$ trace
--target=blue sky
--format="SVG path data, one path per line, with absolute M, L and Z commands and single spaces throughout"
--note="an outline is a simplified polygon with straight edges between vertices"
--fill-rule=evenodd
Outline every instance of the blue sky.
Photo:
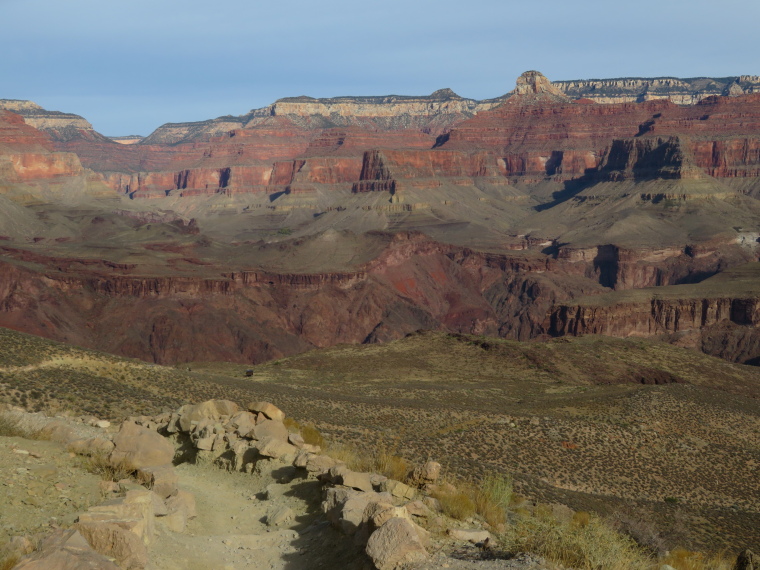
M 426 94 L 447 86 L 463 96 L 480 99 L 500 96 L 513 88 L 515 78 L 526 69 L 537 69 L 553 80 L 631 76 L 725 76 L 760 73 L 760 36 L 755 29 L 760 19 L 760 3 L 756 0 L 640 0 L 634 3 L 594 0 L 546 0 L 533 2 L 506 0 L 385 0 L 381 2 L 219 0 L 212 2 L 189 0 L 0 0 L 0 98 L 30 99 L 49 109 L 80 113 L 106 135 L 147 134 L 165 122 L 201 120 L 227 114 L 239 115 L 283 97 L 305 94 L 316 97 L 347 95 Z

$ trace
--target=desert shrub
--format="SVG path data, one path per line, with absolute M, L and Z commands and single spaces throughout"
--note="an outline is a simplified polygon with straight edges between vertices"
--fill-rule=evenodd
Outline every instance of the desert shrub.
M 585 511 L 579 511 L 574 513 L 571 520 L 571 524 L 576 527 L 584 527 L 590 524 L 591 520 L 591 514 Z
M 480 515 L 491 525 L 495 527 L 505 522 L 508 508 L 512 500 L 513 484 L 512 477 L 507 474 L 488 474 L 483 480 L 480 485 L 476 490 L 475 495 L 476 512 Z
M 136 471 L 130 467 L 123 461 L 114 463 L 110 462 L 108 454 L 98 453 L 84 459 L 84 467 L 91 473 L 98 475 L 104 480 L 117 482 L 123 479 L 132 477 Z
M 325 453 L 329 456 L 338 461 L 343 461 L 350 470 L 362 471 L 366 465 L 366 461 L 362 455 L 357 452 L 356 448 L 348 444 L 336 443 L 331 443 L 326 446 Z
M 706 554 L 699 552 L 694 552 L 681 548 L 676 548 L 663 558 L 661 562 L 671 566 L 677 570 L 730 570 L 732 567 L 732 563 L 725 559 L 722 554 Z
M 663 554 L 666 550 L 666 542 L 664 537 L 653 520 L 651 514 L 641 510 L 624 510 L 615 512 L 607 521 L 617 530 L 629 536 L 641 547 L 653 554 L 658 556 Z
M 18 553 L 10 553 L 6 554 L 0 553 L 0 570 L 10 570 L 16 566 L 19 561 L 21 557 Z
M 18 422 L 12 418 L 5 415 L 0 415 L 0 436 L 5 437 L 25 437 L 25 431 L 20 426 Z
M 633 540 L 617 532 L 593 515 L 584 516 L 576 520 L 568 522 L 561 522 L 545 514 L 537 515 L 520 516 L 514 525 L 509 526 L 501 538 L 509 550 L 534 553 L 560 564 L 581 570 L 643 570 L 651 567 L 652 561 L 639 550 Z
M 305 443 L 312 445 L 316 445 L 324 448 L 326 447 L 326 443 L 324 438 L 320 432 L 315 426 L 311 425 L 304 425 L 301 429 L 301 434 L 304 439 Z
M 458 487 L 450 487 L 446 485 L 441 485 L 431 495 L 438 500 L 445 515 L 458 520 L 464 520 L 473 516 L 476 514 L 477 506 L 474 497 L 475 494 L 469 485 L 461 485 Z
M 371 454 L 369 464 L 367 470 L 375 471 L 385 476 L 399 481 L 406 482 L 409 476 L 411 469 L 410 463 L 402 457 L 395 455 L 385 447 L 381 447 Z

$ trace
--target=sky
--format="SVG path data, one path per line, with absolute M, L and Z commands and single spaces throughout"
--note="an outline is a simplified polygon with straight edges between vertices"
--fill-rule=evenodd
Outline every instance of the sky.
M 380 2 L 336 0 L 213 0 L 0 0 L 0 98 L 29 99 L 48 109 L 82 114 L 98 131 L 109 136 L 136 134 L 145 136 L 164 123 L 202 120 L 224 115 L 240 115 L 288 96 L 331 97 L 345 95 L 424 95 L 447 86 L 466 98 L 482 99 L 496 97 L 510 91 L 521 72 L 535 68 L 552 80 L 622 77 L 760 75 L 759 0 L 641 0 L 625 2 L 610 0 L 384 0 Z

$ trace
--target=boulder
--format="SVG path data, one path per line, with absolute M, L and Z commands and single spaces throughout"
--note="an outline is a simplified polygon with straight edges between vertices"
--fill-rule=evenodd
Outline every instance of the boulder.
M 292 462 L 296 455 L 297 449 L 286 441 L 273 437 L 267 437 L 256 442 L 256 448 L 258 449 L 258 453 L 262 456 L 274 458 L 288 458 Z
M 480 544 L 490 540 L 491 536 L 488 531 L 476 529 L 458 529 L 448 528 L 447 534 L 454 539 L 469 542 L 475 544 Z
M 171 434 L 181 432 L 180 421 L 180 415 L 177 413 L 172 413 L 168 421 L 166 428 L 167 433 Z
M 195 442 L 195 446 L 197 450 L 212 451 L 215 437 L 213 435 L 208 437 L 204 437 L 198 438 Z
M 309 475 L 319 476 L 328 473 L 331 468 L 339 463 L 338 461 L 326 455 L 320 455 L 309 452 L 303 451 L 297 455 L 293 463 L 294 466 L 306 469 Z
M 427 553 L 421 541 L 413 524 L 405 518 L 393 517 L 371 534 L 366 547 L 366 552 L 373 562 L 378 570 L 394 570 L 403 565 L 421 562 L 427 559 Z
M 36 552 L 21 559 L 14 569 L 25 570 L 119 570 L 119 567 L 104 556 L 96 552 L 79 532 L 73 528 L 68 530 L 58 530 L 43 540 Z
M 374 489 L 371 480 L 371 473 L 355 472 L 350 470 L 343 464 L 339 464 L 330 468 L 329 473 L 329 477 L 333 484 L 341 485 L 361 491 L 372 492 Z
M 151 500 L 153 508 L 154 516 L 159 517 L 165 516 L 169 514 L 168 509 L 166 505 L 165 500 L 154 492 L 151 492 Z
M 304 447 L 305 443 L 304 439 L 300 434 L 294 433 L 289 433 L 288 438 L 288 442 L 300 449 Z
M 275 438 L 287 443 L 289 434 L 288 430 L 282 422 L 267 419 L 256 425 L 249 436 L 261 441 L 266 438 Z
M 396 480 L 388 479 L 380 485 L 381 490 L 389 493 L 394 497 L 400 500 L 405 500 L 410 501 L 415 499 L 416 495 L 416 490 L 409 486 Z
M 379 528 L 392 518 L 404 518 L 411 521 L 411 517 L 408 511 L 403 507 L 399 507 L 395 506 L 390 503 L 381 502 L 377 502 L 369 505 L 365 511 L 365 518 L 370 524 L 373 531 Z
M 112 500 L 90 508 L 87 512 L 79 514 L 78 523 L 113 523 L 136 534 L 146 545 L 152 541 L 154 534 L 154 501 L 152 491 L 142 488 L 138 490 L 128 490 L 124 497 Z
M 279 408 L 268 402 L 260 401 L 262 402 L 252 402 L 248 404 L 248 410 L 252 412 L 263 413 L 267 418 L 281 422 L 286 418 L 285 414 Z
M 322 504 L 322 508 L 331 523 L 345 534 L 350 535 L 356 533 L 359 528 L 368 521 L 368 507 L 375 503 L 390 503 L 392 497 L 382 493 L 357 491 L 346 487 L 339 486 L 327 489 L 325 499 Z
M 177 493 L 179 481 L 179 477 L 172 465 L 163 465 L 161 466 L 144 467 L 137 470 L 137 477 L 139 481 L 148 486 L 155 493 L 163 499 L 165 499 Z
M 243 440 L 239 440 L 230 445 L 233 453 L 232 464 L 232 469 L 235 471 L 245 471 L 248 465 L 255 464 L 256 460 L 260 457 L 257 447 L 251 445 L 249 441 Z
M 167 509 L 169 514 L 161 519 L 168 528 L 174 532 L 180 533 L 184 531 L 189 520 L 197 516 L 195 499 L 192 493 L 180 490 L 175 496 L 169 498 L 166 502 Z
M 240 436 L 245 436 L 255 427 L 257 416 L 250 412 L 246 411 L 241 411 L 231 417 L 228 423 Z
M 159 466 L 170 464 L 174 456 L 174 448 L 169 441 L 157 433 L 129 421 L 123 422 L 119 431 L 114 437 L 114 447 L 109 459 L 112 465 L 122 465 L 135 470 L 146 467 Z
M 434 512 L 421 500 L 420 500 L 410 502 L 405 505 L 406 509 L 412 516 L 422 518 L 428 518 L 434 515 Z
M 125 570 L 142 570 L 148 564 L 148 554 L 144 543 L 137 535 L 115 524 L 109 523 L 77 523 L 75 527 L 95 551 L 105 556 L 116 559 L 119 566 Z
M 439 478 L 441 470 L 441 464 L 434 461 L 427 461 L 424 465 L 415 467 L 412 473 L 411 480 L 415 485 L 421 487 L 427 484 L 434 483 Z
M 226 400 L 210 400 L 195 405 L 183 406 L 180 410 L 179 426 L 181 431 L 186 432 L 190 431 L 194 422 L 199 422 L 203 420 L 217 421 L 225 417 L 229 418 L 241 410 L 239 406 L 233 402 Z

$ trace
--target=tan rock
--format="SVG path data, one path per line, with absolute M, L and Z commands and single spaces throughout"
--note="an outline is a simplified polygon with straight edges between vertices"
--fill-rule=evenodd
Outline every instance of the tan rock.
M 96 552 L 79 532 L 73 528 L 68 530 L 58 530 L 44 540 L 37 551 L 19 561 L 13 570 L 119 570 L 119 567 L 104 556 Z
M 300 434 L 294 433 L 289 433 L 288 438 L 288 442 L 300 449 L 304 447 L 305 443 L 303 438 Z
M 338 463 L 336 460 L 326 455 L 315 454 L 310 452 L 303 451 L 297 455 L 294 461 L 294 466 L 306 469 L 310 475 L 318 476 L 328 473 L 330 469 Z
M 74 526 L 82 535 L 96 552 L 111 558 L 115 558 L 119 566 L 125 570 L 141 570 L 148 564 L 148 554 L 144 543 L 137 535 L 115 524 L 109 523 L 93 523 L 78 523 Z
M 440 463 L 433 461 L 427 461 L 424 465 L 415 467 L 412 473 L 411 479 L 415 485 L 420 486 L 420 487 L 427 484 L 435 483 L 439 477 L 442 468 Z
M 255 465 L 255 463 L 260 457 L 257 447 L 251 445 L 249 441 L 245 440 L 238 440 L 231 446 L 233 451 L 232 468 L 235 471 L 246 471 L 249 465 Z
M 155 493 L 163 499 L 165 499 L 177 493 L 179 481 L 179 477 L 173 465 L 163 465 L 161 466 L 144 467 L 137 470 L 137 477 L 140 482 L 146 485 Z
M 115 524 L 136 534 L 146 545 L 152 542 L 155 530 L 154 525 L 154 502 L 151 491 L 143 488 L 139 490 L 127 490 L 125 497 L 111 500 L 90 508 L 86 512 L 79 515 L 78 522 L 85 523 L 99 523 L 106 522 Z
M 233 402 L 226 400 L 210 400 L 195 405 L 185 406 L 180 410 L 179 426 L 181 431 L 186 432 L 190 431 L 194 421 L 197 422 L 204 420 L 218 421 L 224 417 L 230 417 L 237 413 L 240 409 L 238 405 Z
M 291 462 L 295 457 L 298 450 L 293 446 L 285 441 L 278 438 L 270 437 L 266 437 L 256 443 L 256 447 L 260 455 L 266 457 L 288 459 L 289 457 Z
M 368 521 L 368 507 L 374 503 L 390 503 L 391 497 L 387 494 L 357 491 L 343 486 L 329 488 L 326 492 L 325 499 L 322 504 L 322 508 L 330 522 L 344 533 L 350 535 L 356 533 L 359 528 Z
M 109 459 L 112 465 L 122 464 L 132 469 L 139 469 L 145 467 L 158 466 L 170 464 L 174 456 L 174 448 L 169 441 L 157 433 L 129 421 L 124 421 L 119 432 L 113 437 L 114 449 L 111 453 Z
M 168 509 L 166 505 L 165 500 L 160 496 L 154 492 L 151 492 L 151 500 L 153 508 L 154 516 L 159 517 L 168 515 Z
M 214 439 L 214 435 L 209 437 L 203 437 L 196 440 L 194 446 L 195 444 L 196 449 L 210 451 L 213 449 Z
M 366 552 L 373 562 L 378 570 L 394 570 L 403 565 L 421 562 L 427 559 L 427 553 L 420 539 L 414 526 L 409 520 L 396 517 L 389 520 L 372 534 L 367 543 Z
M 412 516 L 420 518 L 428 518 L 434 515 L 433 511 L 421 500 L 418 500 L 407 503 L 405 506 L 407 510 Z
M 252 412 L 263 413 L 267 418 L 281 422 L 286 418 L 285 413 L 271 403 L 262 401 L 263 402 L 252 402 L 248 404 L 248 410 Z
M 411 521 L 411 517 L 408 511 L 403 507 L 399 507 L 395 506 L 390 503 L 380 502 L 369 504 L 365 511 L 365 518 L 371 525 L 372 530 L 379 528 L 392 518 L 404 518 Z
M 484 543 L 489 540 L 491 540 L 491 536 L 488 531 L 477 529 L 462 529 L 448 528 L 447 534 L 454 539 L 469 542 L 475 544 Z
M 169 514 L 161 519 L 168 528 L 174 532 L 182 533 L 185 529 L 188 521 L 197 516 L 195 499 L 192 493 L 180 490 L 175 496 L 169 498 L 166 503 Z
M 276 438 L 287 443 L 289 434 L 287 429 L 281 421 L 266 419 L 254 427 L 251 436 L 258 440 L 262 440 L 266 438 Z
M 329 469 L 329 474 L 330 478 L 334 484 L 343 485 L 360 491 L 371 492 L 374 490 L 371 480 L 371 473 L 355 472 L 350 470 L 343 464 L 339 464 Z
M 401 500 L 414 500 L 416 496 L 416 490 L 408 485 L 392 479 L 388 479 L 380 485 L 382 491 L 390 493 L 394 497 Z

